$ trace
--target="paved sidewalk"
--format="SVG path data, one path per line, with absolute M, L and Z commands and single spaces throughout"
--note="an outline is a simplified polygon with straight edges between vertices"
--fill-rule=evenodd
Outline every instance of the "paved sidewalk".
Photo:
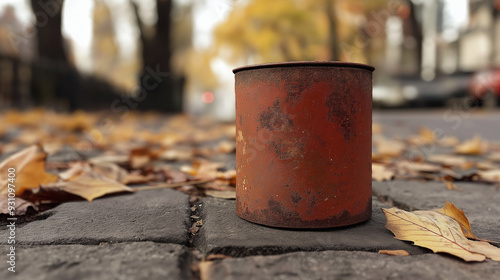
M 4 225 L 0 229 L 0 279 L 201 279 L 205 280 L 226 279 L 497 279 L 500 274 L 500 263 L 492 261 L 481 263 L 468 263 L 446 254 L 434 254 L 428 250 L 395 239 L 390 231 L 385 228 L 385 218 L 380 209 L 395 206 L 408 210 L 440 208 L 448 201 L 464 210 L 471 223 L 473 232 L 481 238 L 500 242 L 500 189 L 493 185 L 474 183 L 455 183 L 459 190 L 448 190 L 442 182 L 396 181 L 388 182 L 373 182 L 373 216 L 370 221 L 349 227 L 319 230 L 298 230 L 278 229 L 254 224 L 238 218 L 235 213 L 234 201 L 215 198 L 204 198 L 200 201 L 194 201 L 186 194 L 169 189 L 147 191 L 98 199 L 91 203 L 83 201 L 65 203 L 51 210 L 42 213 L 33 221 L 18 225 L 16 232 L 16 274 L 8 271 L 7 254 L 10 248 L 6 243 L 9 232 Z M 387 124 L 398 124 L 387 131 L 400 131 L 397 126 L 407 127 L 405 120 L 395 120 L 385 115 L 377 117 Z M 394 250 L 400 249 L 410 252 L 411 256 L 399 257 L 377 254 L 381 249 Z M 460 135 L 471 135 L 471 129 L 466 131 L 458 130 Z M 488 139 L 494 139 L 498 131 L 487 134 Z M 234 157 L 227 160 L 227 165 L 234 165 Z M 416 125 L 420 122 L 408 119 Z M 438 121 L 440 127 L 444 122 Z
M 475 184 L 457 184 L 464 191 L 448 191 L 441 184 L 398 181 L 373 184 L 374 196 L 373 218 L 368 222 L 353 226 L 326 230 L 290 230 L 265 227 L 242 220 L 234 214 L 234 201 L 206 197 L 201 203 L 197 203 L 203 224 L 190 247 L 188 231 L 191 225 L 188 196 L 172 190 L 160 190 L 100 199 L 93 203 L 73 202 L 63 204 L 42 214 L 40 219 L 20 226 L 17 230 L 18 243 L 16 273 L 7 272 L 8 263 L 0 262 L 0 279 L 198 279 L 307 279 L 399 279 L 495 279 L 500 271 L 500 263 L 490 261 L 485 263 L 470 264 L 449 256 L 433 254 L 428 250 L 394 239 L 392 233 L 385 228 L 385 219 L 379 208 L 391 206 L 378 201 L 377 197 L 409 209 L 440 207 L 445 201 L 449 201 L 464 209 L 470 218 L 473 229 L 478 237 L 499 241 L 500 231 L 500 193 L 495 187 Z M 399 257 L 380 255 L 375 252 L 382 249 L 405 249 L 413 256 Z M 221 254 L 232 258 L 200 262 L 198 249 L 204 257 L 214 254 Z M 0 240 L 6 240 L 7 230 L 3 229 L 0 233 Z M 7 252 L 8 246 L 4 244 L 1 251 Z

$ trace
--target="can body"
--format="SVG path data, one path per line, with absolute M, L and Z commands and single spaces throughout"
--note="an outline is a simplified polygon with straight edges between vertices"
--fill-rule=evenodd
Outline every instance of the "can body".
M 368 220 L 371 216 L 371 161 L 372 67 L 361 64 L 334 62 L 292 62 L 249 66 L 235 69 L 236 89 L 236 158 L 237 162 L 236 211 L 237 215 L 249 221 L 270 226 L 290 228 L 324 228 L 350 225 Z

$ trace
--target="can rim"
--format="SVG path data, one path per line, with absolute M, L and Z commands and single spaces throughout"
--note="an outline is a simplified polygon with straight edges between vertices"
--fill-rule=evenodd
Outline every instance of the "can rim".
M 374 67 L 366 64 L 356 63 L 351 62 L 331 61 L 291 61 L 293 62 L 288 62 L 268 63 L 251 65 L 234 68 L 232 71 L 235 74 L 242 71 L 266 68 L 289 67 L 298 66 L 304 67 L 313 66 L 313 67 L 318 66 L 343 67 L 358 68 L 365 69 L 370 71 L 374 71 L 375 69 Z

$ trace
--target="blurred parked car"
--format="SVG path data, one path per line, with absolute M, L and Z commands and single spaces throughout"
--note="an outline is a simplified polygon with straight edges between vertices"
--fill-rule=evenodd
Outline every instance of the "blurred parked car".
M 471 77 L 469 84 L 469 94 L 474 98 L 482 103 L 484 107 L 489 108 L 493 108 L 497 106 L 500 99 L 500 69 L 489 69 L 485 70 L 479 71 Z
M 468 82 L 470 78 L 470 73 L 456 73 L 456 74 L 440 76 L 431 81 L 422 81 L 419 77 L 411 76 L 398 76 L 376 82 L 373 88 L 373 103 L 375 107 L 392 107 L 409 106 L 413 107 L 422 106 L 442 106 L 447 105 L 456 100 L 466 97 L 467 93 Z

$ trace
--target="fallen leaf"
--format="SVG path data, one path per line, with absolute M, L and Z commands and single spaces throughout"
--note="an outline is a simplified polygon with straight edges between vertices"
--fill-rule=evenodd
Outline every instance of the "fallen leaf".
M 451 136 L 445 136 L 447 137 L 443 137 L 439 139 L 438 139 L 437 143 L 442 146 L 447 147 L 453 147 L 459 144 L 460 142 L 458 138 Z
M 382 133 L 383 129 L 382 125 L 378 123 L 372 123 L 372 134 L 378 134 Z
M 25 215 L 28 210 L 28 208 L 32 208 L 36 211 L 38 211 L 38 206 L 31 202 L 23 199 L 19 197 L 15 197 L 15 207 L 12 213 L 8 208 L 9 204 L 8 205 L 9 200 L 1 198 L 0 203 L 0 214 L 7 214 L 11 216 L 20 216 Z
M 69 169 L 68 169 L 63 172 L 59 173 L 59 177 L 64 181 L 68 181 L 77 177 L 84 171 L 84 165 L 82 162 L 78 162 L 73 164 L 72 164 Z
M 388 169 L 385 165 L 376 163 L 372 163 L 372 179 L 379 182 L 386 181 L 391 181 L 393 178 L 395 174 L 393 170 Z
M 188 147 L 177 147 L 174 149 L 168 149 L 159 154 L 159 159 L 163 160 L 172 161 L 184 161 L 189 160 L 193 157 L 194 153 L 193 149 L 192 149 Z
M 459 224 L 455 219 L 436 211 L 421 211 L 409 212 L 395 208 L 389 209 L 382 209 L 387 219 L 386 228 L 393 232 L 397 239 L 414 242 L 415 245 L 430 249 L 434 252 L 444 252 L 459 257 L 466 261 L 484 261 L 487 257 L 497 261 L 500 261 L 500 249 L 482 241 L 473 241 L 466 238 Z
M 416 172 L 435 173 L 440 171 L 442 167 L 432 164 L 409 161 L 401 161 L 396 164 L 397 171 L 404 171 L 412 173 Z
M 500 162 L 500 153 L 498 152 L 492 154 L 487 158 L 490 160 L 496 162 Z
M 129 160 L 129 156 L 125 155 L 101 155 L 99 156 L 90 158 L 88 161 L 93 164 L 108 163 L 114 163 L 119 165 L 123 165 L 127 163 Z
M 109 194 L 125 192 L 132 192 L 134 190 L 114 180 L 112 180 L 94 171 L 87 163 L 82 166 L 82 171 L 79 176 L 73 177 L 70 180 L 61 182 L 43 185 L 43 191 L 53 192 L 56 191 L 63 191 L 83 198 L 89 201 L 91 201 L 99 197 Z
M 58 176 L 54 174 L 48 173 L 45 170 L 45 162 L 47 154 L 37 145 L 32 145 L 12 155 L 0 163 L 0 194 L 7 194 L 8 190 L 8 184 L 15 185 L 16 195 L 20 195 L 27 189 L 36 189 L 42 184 L 46 184 L 58 181 Z M 9 181 L 8 172 L 9 168 L 14 168 L 15 180 Z
M 234 191 L 223 191 L 211 190 L 207 190 L 205 193 L 210 196 L 217 198 L 230 199 L 236 199 L 236 192 Z
M 485 170 L 500 169 L 500 167 L 497 165 L 491 162 L 487 162 L 487 161 L 485 162 L 477 162 L 476 165 L 477 169 L 481 170 Z
M 393 158 L 401 156 L 406 147 L 404 143 L 400 141 L 394 140 L 388 140 L 382 139 L 378 141 L 375 144 L 377 150 L 376 155 L 380 157 L 389 157 Z
M 477 173 L 479 177 L 480 180 L 483 181 L 493 183 L 500 183 L 500 169 L 492 169 L 494 170 L 478 171 Z
M 473 239 L 478 239 L 472 232 L 471 226 L 464 212 L 456 207 L 453 203 L 446 202 L 446 204 L 443 208 L 434 210 L 452 218 L 459 224 L 465 237 Z
M 446 189 L 451 190 L 459 190 L 459 188 L 454 184 L 450 181 L 445 181 L 445 183 Z
M 466 141 L 459 145 L 455 147 L 455 149 L 456 153 L 460 154 L 471 155 L 480 155 L 484 153 L 484 144 L 482 140 L 479 136 L 475 136 L 473 139 Z
M 422 146 L 427 144 L 434 143 L 436 139 L 435 133 L 431 129 L 424 127 L 420 127 L 419 131 L 419 135 L 410 137 L 408 140 L 409 143 L 418 146 Z
M 101 175 L 113 181 L 124 183 L 124 182 L 128 175 L 128 172 L 123 168 L 114 163 L 98 163 L 92 165 L 92 170 L 96 173 Z
M 227 140 L 219 142 L 217 149 L 219 152 L 224 153 L 234 153 L 236 149 L 236 143 L 232 141 L 228 141 Z
M 140 148 L 136 148 L 131 150 L 130 155 L 130 165 L 132 169 L 136 169 L 144 167 L 151 161 L 150 152 L 149 148 L 147 147 L 144 147 Z
M 427 157 L 427 161 L 434 163 L 441 164 L 441 165 L 450 167 L 455 166 L 461 166 L 465 165 L 468 161 L 465 157 L 457 156 L 458 155 L 438 154 L 432 154 L 434 155 L 430 155 Z
M 410 254 L 410 253 L 404 250 L 380 250 L 379 249 L 378 254 L 382 254 L 394 256 L 409 256 Z
M 232 257 L 227 255 L 221 254 L 209 254 L 208 256 L 204 258 L 204 261 L 211 261 L 225 259 L 230 258 Z

